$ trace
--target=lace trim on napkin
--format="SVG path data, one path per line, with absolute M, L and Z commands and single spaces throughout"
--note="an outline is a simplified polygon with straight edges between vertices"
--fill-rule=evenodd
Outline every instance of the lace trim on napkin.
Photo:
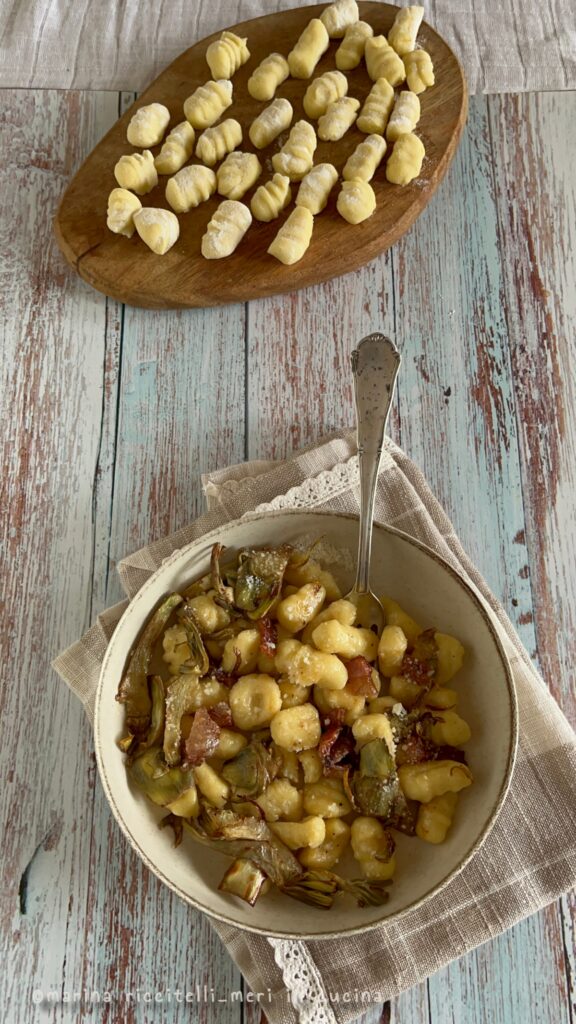
M 332 1010 L 319 972 L 304 942 L 291 940 L 270 938 L 266 939 L 274 951 L 275 962 L 280 969 L 293 1006 L 298 1014 L 299 1024 L 336 1024 L 336 1018 Z

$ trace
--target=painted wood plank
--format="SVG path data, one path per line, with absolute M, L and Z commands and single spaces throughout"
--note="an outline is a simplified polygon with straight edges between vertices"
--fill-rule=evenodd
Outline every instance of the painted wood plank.
M 66 965 L 80 953 L 74 932 L 86 901 L 90 811 L 94 778 L 91 735 L 81 708 L 49 668 L 50 658 L 87 628 L 92 557 L 92 483 L 97 460 L 102 400 L 102 368 L 106 330 L 106 306 L 94 293 L 65 269 L 52 237 L 52 218 L 65 181 L 117 114 L 114 95 L 4 91 L 1 102 L 2 152 L 10 155 L 10 168 L 2 172 L 0 195 L 3 228 L 0 279 L 2 294 L 2 498 L 0 502 L 3 542 L 2 660 L 5 683 L 0 692 L 2 840 L 0 899 L 2 922 L 2 1004 L 14 1019 L 61 1020 L 61 1009 L 33 1005 L 32 990 L 61 992 Z

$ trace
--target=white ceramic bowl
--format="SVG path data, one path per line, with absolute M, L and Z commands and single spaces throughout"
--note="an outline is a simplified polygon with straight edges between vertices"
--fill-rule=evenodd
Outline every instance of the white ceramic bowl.
M 367 930 L 385 919 L 410 911 L 448 884 L 480 846 L 492 826 L 505 797 L 513 765 L 517 736 L 517 709 L 511 673 L 493 621 L 476 593 L 433 552 L 400 532 L 376 525 L 373 540 L 372 577 L 375 590 L 392 596 L 425 626 L 433 625 L 460 638 L 468 652 L 464 667 L 453 683 L 460 696 L 458 709 L 471 725 L 473 737 L 466 749 L 475 782 L 461 797 L 455 822 L 446 842 L 438 847 L 396 833 L 398 867 L 388 903 L 381 907 L 359 909 L 350 898 L 337 899 L 330 911 L 318 910 L 273 891 L 252 908 L 235 897 L 218 892 L 217 886 L 230 861 L 185 836 L 182 846 L 174 849 L 170 831 L 156 827 L 164 813 L 129 785 L 123 757 L 115 743 L 123 733 L 124 709 L 114 699 L 130 650 L 146 621 L 163 596 L 179 589 L 208 570 L 211 548 L 216 539 L 232 549 L 285 542 L 307 543 L 320 537 L 319 558 L 334 560 L 331 566 L 344 591 L 351 585 L 357 537 L 357 518 L 340 514 L 293 511 L 256 515 L 231 523 L 174 553 L 141 589 L 124 614 L 114 634 L 103 664 L 96 702 L 95 737 L 99 773 L 113 813 L 131 845 L 146 864 L 163 882 L 190 904 L 223 921 L 254 931 L 280 937 L 325 938 Z

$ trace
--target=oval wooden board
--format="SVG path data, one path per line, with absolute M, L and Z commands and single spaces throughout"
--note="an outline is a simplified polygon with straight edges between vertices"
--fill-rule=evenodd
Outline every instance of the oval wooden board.
M 179 216 L 181 235 L 171 250 L 162 257 L 153 254 L 135 234 L 131 239 L 111 233 L 106 226 L 107 197 L 116 183 L 112 170 L 122 154 L 136 151 L 126 142 L 126 128 L 135 109 L 153 101 L 164 103 L 171 112 L 171 127 L 183 120 L 183 100 L 211 76 L 205 60 L 206 47 L 219 33 L 202 40 L 178 57 L 111 129 L 86 160 L 63 195 L 55 220 L 56 237 L 67 260 L 88 283 L 107 295 L 131 305 L 152 308 L 174 308 L 216 305 L 292 291 L 358 269 L 397 241 L 406 232 L 430 200 L 451 162 L 466 118 L 467 92 L 461 67 L 451 50 L 430 26 L 422 24 L 417 43 L 430 52 L 435 66 L 436 85 L 421 95 L 422 117 L 417 130 L 427 150 L 420 180 L 402 188 L 387 183 L 382 163 L 372 183 L 377 197 L 377 212 L 361 225 L 349 226 L 336 211 L 337 186 L 325 211 L 316 217 L 311 245 L 301 261 L 287 268 L 265 251 L 293 205 L 277 220 L 267 225 L 254 222 L 233 256 L 220 261 L 207 261 L 200 256 L 200 240 L 220 198 L 215 197 L 189 213 Z M 264 169 L 259 183 L 268 179 L 272 170 L 270 159 L 286 135 L 262 151 L 253 150 L 246 128 L 265 105 L 250 98 L 246 83 L 255 66 L 271 51 L 288 52 L 311 17 L 320 15 L 325 3 L 261 17 L 232 27 L 232 31 L 248 39 L 251 58 L 233 77 L 234 102 L 225 115 L 236 117 L 244 127 L 243 150 L 257 152 Z M 341 171 L 347 157 L 365 136 L 353 127 L 338 143 L 319 143 L 314 162 L 330 161 Z M 388 33 L 398 8 L 375 2 L 359 3 L 361 18 L 372 24 L 375 34 Z M 276 92 L 292 101 L 295 121 L 304 116 L 301 100 L 308 82 L 288 79 Z M 363 61 L 361 67 L 349 73 L 349 94 L 363 101 L 371 86 Z M 164 195 L 167 176 L 161 176 L 157 187 L 141 199 L 144 206 L 169 208 Z M 314 74 L 333 69 L 338 40 L 333 40 Z M 249 204 L 253 189 L 243 199 Z M 294 201 L 298 184 L 291 189 Z

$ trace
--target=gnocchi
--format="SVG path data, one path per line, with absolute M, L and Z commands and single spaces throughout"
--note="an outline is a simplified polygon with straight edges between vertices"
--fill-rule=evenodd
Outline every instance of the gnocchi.
M 262 168 L 260 162 L 255 154 L 235 151 L 229 154 L 219 167 L 217 173 L 217 190 L 219 194 L 231 200 L 239 200 L 255 183 L 262 172 Z
M 424 7 L 414 5 L 400 9 L 388 34 L 388 42 L 401 57 L 414 50 L 417 36 L 424 14 Z
M 175 243 L 179 237 L 180 229 L 178 219 L 173 212 L 162 209 L 148 207 L 136 211 L 133 216 L 133 221 L 139 236 L 152 251 L 159 255 L 165 254 Z
M 429 54 L 423 50 L 419 49 L 408 53 L 403 56 L 403 61 L 405 68 L 407 84 L 410 90 L 418 95 L 435 84 L 434 70 L 432 60 Z
M 209 222 L 201 243 L 201 252 L 205 259 L 218 259 L 227 257 L 233 253 L 246 233 L 252 221 L 250 210 L 243 203 L 233 200 L 225 200 L 220 204 Z
M 298 822 L 277 822 L 270 825 L 272 830 L 290 850 L 297 850 L 305 847 L 318 848 L 325 840 L 326 829 L 324 820 L 317 816 L 309 816 Z
M 317 709 L 312 703 L 306 703 L 299 706 L 277 710 L 270 722 L 271 737 L 278 746 L 297 753 L 304 750 L 316 747 L 319 741 L 321 733 L 320 721 Z
M 188 606 L 192 610 L 197 624 L 201 634 L 204 636 L 214 633 L 228 626 L 230 622 L 230 616 L 227 610 L 215 602 L 215 592 L 196 596 L 189 599 Z
M 196 89 L 184 102 L 184 115 L 193 128 L 200 130 L 212 127 L 232 103 L 233 99 L 233 87 L 231 81 L 221 79 L 216 81 L 211 80 Z
M 306 207 L 312 215 L 317 215 L 326 207 L 329 195 L 338 178 L 338 173 L 335 167 L 329 163 L 322 163 L 313 167 L 304 178 L 300 185 L 296 201 L 297 206 Z M 324 596 L 327 592 L 322 588 Z M 311 583 L 304 586 L 312 586 Z
M 215 126 L 205 129 L 199 138 L 196 147 L 196 155 L 207 167 L 212 167 L 226 155 L 234 150 L 241 144 L 243 136 L 241 124 L 235 119 L 229 118 Z
M 257 797 L 256 802 L 263 812 L 266 820 L 274 822 L 279 820 L 292 821 L 300 821 L 303 813 L 303 794 L 288 779 L 276 779 L 270 783 L 261 795 Z
M 378 645 L 378 665 L 382 675 L 390 677 L 400 673 L 404 657 L 408 644 L 407 638 L 399 626 L 386 625 L 382 631 Z
M 334 655 L 319 651 L 310 646 L 302 644 L 297 640 L 279 642 L 276 657 L 276 665 L 279 671 L 286 673 L 290 681 L 302 686 L 315 685 L 328 689 L 343 689 L 348 680 L 348 673 L 342 661 Z
M 253 145 L 259 149 L 266 147 L 279 135 L 290 126 L 293 116 L 293 107 L 287 99 L 280 98 L 273 101 L 269 106 L 264 109 L 252 123 L 249 130 L 249 137 Z
M 377 655 L 378 647 L 378 636 L 370 630 L 354 626 L 346 626 L 335 620 L 329 620 L 317 626 L 312 635 L 312 640 L 318 650 L 331 654 L 337 654 L 348 659 L 363 656 L 369 661 L 374 661 Z
M 394 87 L 401 85 L 407 75 L 401 58 L 390 45 L 385 37 L 381 35 L 371 37 L 366 40 L 365 57 L 368 74 L 373 81 L 384 78 Z
M 358 145 L 345 164 L 342 172 L 344 180 L 360 179 L 369 183 L 385 154 L 387 146 L 386 142 L 382 135 L 376 134 L 370 134 L 363 142 Z
M 456 793 L 472 784 L 472 775 L 467 765 L 451 760 L 439 760 L 435 761 L 402 765 L 397 769 L 402 789 L 407 798 L 423 803 L 427 803 L 434 798 L 449 792 Z
M 359 865 L 365 877 L 377 880 L 387 880 L 393 877 L 395 871 L 394 844 L 391 835 L 377 818 L 366 816 L 359 816 L 352 822 L 350 839 L 353 854 Z
M 319 118 L 318 127 L 318 138 L 323 141 L 338 141 L 345 135 L 356 119 L 360 103 L 357 99 L 350 97 L 343 97 L 329 105 L 325 113 Z
M 330 38 L 342 38 L 348 28 L 358 22 L 359 16 L 359 10 L 356 0 L 334 0 L 322 13 L 321 20 L 325 26 Z
M 170 120 L 170 112 L 163 104 L 153 103 L 139 109 L 132 117 L 127 128 L 127 141 L 132 145 L 147 149 L 160 143 Z
M 281 696 L 277 681 L 270 676 L 258 674 L 249 674 L 240 678 L 230 689 L 229 699 L 234 725 L 243 730 L 254 730 L 270 725 L 281 708 Z
M 343 719 L 345 725 L 351 726 L 366 712 L 366 700 L 363 696 L 351 693 L 346 687 L 339 689 L 329 689 L 324 687 L 316 686 L 314 690 L 314 701 L 320 712 L 329 717 L 331 712 L 338 708 L 344 712 Z
M 299 850 L 298 857 L 301 864 L 306 868 L 314 870 L 328 870 L 335 866 L 342 856 L 350 840 L 350 826 L 340 818 L 324 818 L 325 832 L 324 840 L 316 847 L 309 846 Z
M 431 844 L 443 843 L 452 824 L 458 798 L 457 793 L 453 792 L 448 792 L 434 798 L 427 803 L 419 806 L 416 828 L 416 833 L 418 837 Z
M 313 217 L 309 210 L 301 206 L 297 206 L 282 226 L 268 248 L 268 253 L 286 265 L 292 265 L 303 257 L 310 244 L 313 228 Z
M 204 202 L 216 191 L 217 181 L 215 172 L 211 169 L 202 165 L 192 165 L 183 168 L 167 181 L 165 193 L 166 199 L 173 210 L 178 213 L 184 213 Z
M 394 142 L 402 135 L 412 132 L 419 120 L 421 111 L 420 102 L 417 95 L 409 90 L 400 93 L 396 100 L 386 128 L 386 138 L 388 142 Z
M 287 59 L 290 73 L 293 78 L 300 79 L 306 79 L 310 78 L 317 64 L 324 52 L 329 48 L 329 37 L 328 32 L 324 24 L 320 19 L 314 18 L 308 24 L 301 34 L 295 45 L 288 55 Z
M 341 71 L 348 71 L 357 67 L 360 63 L 364 55 L 366 42 L 367 39 L 373 36 L 373 29 L 369 24 L 363 21 L 358 21 L 346 28 L 343 40 L 338 49 L 335 56 L 336 67 Z
M 303 808 L 306 813 L 312 815 L 318 815 L 324 819 L 344 817 L 352 810 L 350 802 L 346 796 L 341 781 L 334 779 L 326 779 L 305 785 L 303 796 Z
M 114 169 L 114 175 L 119 186 L 124 189 L 134 192 L 138 195 L 142 195 L 151 191 L 158 183 L 158 175 L 154 163 L 154 158 L 150 150 L 145 150 L 142 154 L 137 153 L 123 156 L 117 162 Z
M 143 207 L 136 195 L 124 188 L 115 188 L 109 193 L 107 212 L 107 226 L 112 232 L 123 235 L 129 238 L 134 234 L 135 226 L 133 218 L 135 213 Z
M 389 117 L 394 105 L 394 90 L 386 78 L 378 78 L 367 97 L 357 121 L 357 127 L 363 132 L 370 134 L 383 134 Z
M 305 644 L 311 643 L 313 630 L 324 621 L 335 620 L 344 625 L 350 626 L 354 624 L 357 611 L 355 605 L 351 602 L 345 599 L 338 599 L 328 604 L 305 628 L 302 635 L 302 639 Z
M 290 178 L 286 175 L 275 173 L 269 181 L 258 187 L 251 200 L 251 210 L 255 219 L 264 222 L 269 222 L 277 218 L 282 211 L 291 202 Z
M 419 176 L 425 154 L 424 145 L 418 137 L 411 132 L 400 136 L 395 145 L 386 166 L 386 178 L 391 184 L 406 185 Z
M 257 629 L 246 629 L 241 631 L 234 637 L 229 638 L 225 643 L 222 655 L 221 665 L 224 672 L 242 675 L 253 673 L 258 664 L 260 649 L 260 637 Z
M 250 56 L 246 38 L 241 38 L 229 31 L 223 31 L 219 39 L 207 46 L 206 59 L 213 79 L 230 79 L 243 64 L 247 62 Z
M 292 634 L 300 631 L 315 617 L 322 607 L 326 594 L 324 587 L 318 583 L 305 584 L 294 593 L 280 602 L 276 610 L 276 616 L 279 623 L 288 633 Z
M 307 116 L 313 119 L 317 119 L 324 114 L 330 104 L 344 96 L 347 92 L 348 84 L 346 76 L 341 71 L 328 71 L 311 82 L 304 95 L 303 102 L 304 110 Z
M 291 181 L 300 181 L 312 167 L 314 155 L 317 145 L 317 140 L 315 130 L 307 121 L 299 120 L 292 128 L 288 138 L 278 153 L 272 155 L 272 164 L 275 171 L 284 174 L 289 177 Z
M 163 144 L 159 154 L 155 159 L 155 166 L 158 174 L 173 174 L 181 169 L 192 154 L 195 140 L 195 133 L 193 128 L 187 120 L 177 125 L 169 134 Z
M 255 99 L 262 101 L 267 101 L 273 99 L 278 86 L 284 82 L 291 72 L 288 63 L 285 57 L 278 53 L 271 53 L 257 67 L 248 80 L 247 86 L 249 94 Z

